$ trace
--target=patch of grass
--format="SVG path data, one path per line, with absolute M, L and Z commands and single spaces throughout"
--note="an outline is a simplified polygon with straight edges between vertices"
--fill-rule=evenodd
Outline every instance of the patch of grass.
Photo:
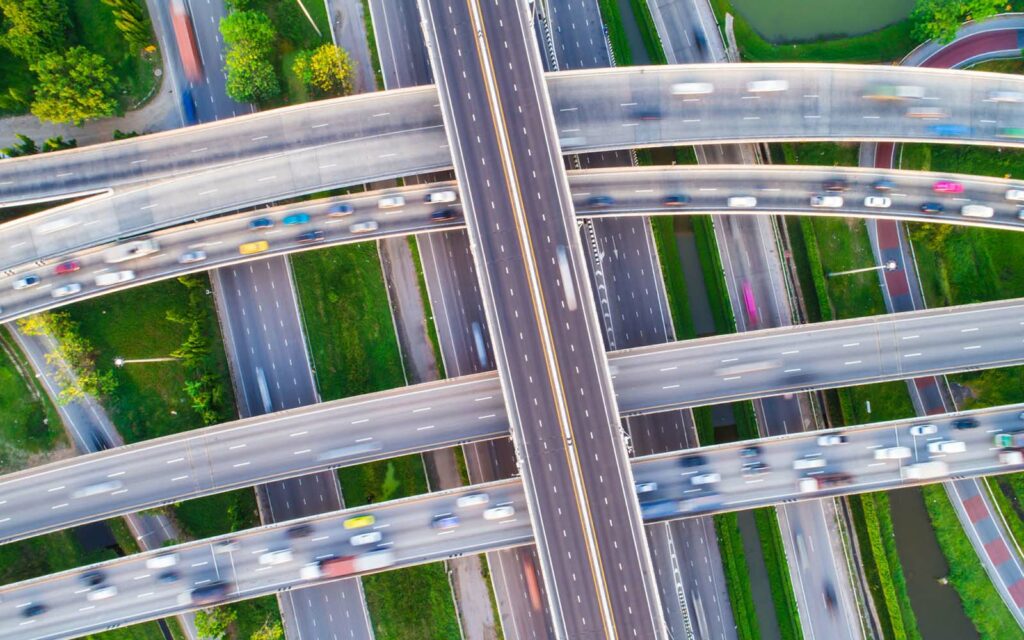
M 268 108 L 301 103 L 309 100 L 308 92 L 292 71 L 292 63 L 297 51 L 315 48 L 321 44 L 332 42 L 330 27 L 325 4 L 322 0 L 300 0 L 320 31 L 319 35 L 296 0 L 253 0 L 250 8 L 266 13 L 275 27 L 278 35 L 272 59 L 274 65 L 277 69 L 283 91 L 280 96 L 261 105 Z
M 786 143 L 780 145 L 786 164 L 852 167 L 858 166 L 859 145 L 855 143 L 808 142 L 804 143 Z
M 738 516 L 734 513 L 726 513 L 713 516 L 717 538 L 722 560 L 727 589 L 739 640 L 757 640 L 761 637 L 751 588 L 749 572 L 738 524 Z
M 337 469 L 347 507 L 351 508 L 416 495 L 427 494 L 428 488 L 421 456 L 417 454 Z
M 914 417 L 916 413 L 910 398 L 906 382 L 902 381 L 887 382 L 839 389 L 843 416 L 843 425 L 855 425 Z M 867 409 L 870 402 L 870 413 Z
M 649 59 L 652 64 L 666 64 L 667 60 L 648 4 L 645 0 L 630 0 L 630 5 Z
M 980 63 L 971 67 L 971 70 L 1023 75 L 1024 73 L 1024 59 L 1018 58 L 1013 59 L 1001 60 L 992 60 Z
M 371 10 L 369 4 L 369 0 L 360 0 L 362 10 L 362 14 L 371 62 L 375 79 L 375 85 L 379 91 L 384 88 L 384 81 L 383 76 L 372 18 Z
M 30 466 L 41 461 L 32 458 L 42 457 L 58 448 L 66 448 L 68 443 L 59 414 L 35 376 L 29 364 L 9 333 L 5 330 L 0 330 L 0 415 L 3 419 L 0 423 L 0 471 L 10 472 Z
M 137 624 L 121 628 L 111 630 L 96 634 L 85 636 L 86 640 L 163 640 L 164 637 L 157 622 L 149 622 L 142 624 Z M 178 626 L 176 620 L 172 619 L 167 619 L 166 621 L 169 627 L 173 629 Z
M 711 216 L 692 216 L 692 221 L 695 240 L 706 288 L 711 305 L 711 309 L 717 334 L 736 333 L 736 325 L 726 284 L 723 267 Z
M 784 640 L 797 640 L 803 638 L 795 595 L 791 581 L 781 533 L 775 509 L 771 508 L 754 509 L 754 516 L 762 548 L 772 596 L 779 625 L 780 637 Z
M 649 219 L 658 255 L 675 334 L 677 340 L 691 339 L 696 337 L 696 330 L 688 298 L 686 282 L 675 232 L 675 228 L 678 218 L 674 216 L 654 216 Z
M 632 54 L 627 36 L 626 36 L 621 14 L 616 0 L 598 0 L 599 10 L 608 33 L 607 35 L 614 58 L 614 66 L 629 66 L 633 64 Z
M 965 612 L 977 629 L 982 638 L 1019 638 L 1020 630 L 1011 614 L 995 589 L 985 570 L 977 558 L 974 548 L 964 532 L 942 485 L 928 485 L 921 488 L 925 503 L 940 546 L 950 567 L 949 580 L 961 598 Z
M 404 386 L 404 375 L 376 245 L 373 241 L 294 254 L 291 258 L 306 332 L 322 398 L 331 400 Z
M 234 612 L 237 616 L 228 636 L 234 640 L 247 640 L 266 623 L 282 622 L 276 596 L 265 596 L 260 598 L 252 599 L 224 606 Z
M 81 335 L 92 342 L 97 351 L 97 361 L 101 369 L 111 367 L 115 357 L 140 358 L 166 357 L 178 348 L 187 335 L 187 327 L 167 320 L 168 311 L 189 318 L 189 290 L 177 280 L 166 280 L 84 301 L 67 307 L 73 320 L 79 322 Z M 186 373 L 180 361 L 128 364 L 114 371 L 118 388 L 102 402 L 125 441 L 131 443 L 202 427 L 202 420 L 192 407 L 184 388 Z M 226 419 L 235 418 L 226 362 L 211 296 L 205 296 L 205 324 L 213 346 L 209 359 L 209 367 L 222 381 Z M 209 289 L 207 275 L 198 275 Z
M 428 337 L 431 343 L 440 379 L 445 379 L 446 375 L 438 336 L 430 302 L 417 240 L 415 236 L 409 236 L 407 240 L 411 252 L 417 275 L 418 287 L 426 322 Z
M 246 488 L 184 501 L 175 505 L 175 515 L 184 535 L 189 539 L 196 540 L 259 526 L 260 522 L 257 508 L 255 492 L 250 488 Z
M 480 559 L 482 576 L 487 588 L 492 611 L 492 618 L 495 622 L 493 629 L 496 640 L 504 640 L 503 628 L 501 624 L 501 615 L 496 600 L 496 595 L 490 573 L 489 564 L 486 554 L 481 554 Z

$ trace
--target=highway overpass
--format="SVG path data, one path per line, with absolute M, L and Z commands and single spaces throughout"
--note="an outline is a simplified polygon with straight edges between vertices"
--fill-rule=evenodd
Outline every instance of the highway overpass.
M 489 373 L 403 388 L 209 427 L 8 474 L 0 479 L 0 544 L 154 506 L 320 470 L 506 435 L 509 427 L 502 390 L 495 374 Z M 609 353 L 609 364 L 621 414 L 631 415 L 817 389 L 856 385 L 940 373 L 1024 364 L 1022 335 L 1024 300 L 1006 301 L 733 334 Z M 75 493 L 111 480 L 124 484 L 105 493 L 83 495 Z
M 0 226 L 0 269 L 58 256 L 67 252 L 188 220 L 332 188 L 450 167 L 451 158 L 433 86 L 390 92 L 318 102 L 120 142 L 0 162 L 0 202 L 9 203 L 115 188 L 114 195 L 72 204 Z M 1022 146 L 1024 138 L 1006 137 L 999 132 L 1024 127 L 1024 105 L 990 100 L 994 91 L 1024 92 L 1024 77 L 977 72 L 850 65 L 770 65 L 746 64 L 642 67 L 565 72 L 547 75 L 562 153 L 654 146 L 761 141 L 837 140 L 927 141 Z M 910 101 L 864 99 L 881 84 L 918 86 L 925 91 L 923 99 Z M 689 96 L 672 95 L 673 84 L 713 83 L 715 93 Z M 749 92 L 746 83 L 771 79 L 788 82 L 787 91 Z M 936 119 L 904 117 L 909 108 L 937 109 L 949 117 Z
M 1019 181 L 951 174 L 833 167 L 807 167 L 759 165 L 719 166 L 596 169 L 568 173 L 576 213 L 580 218 L 659 214 L 690 215 L 706 213 L 746 214 L 751 213 L 870 217 L 1024 230 L 1020 202 L 1006 200 L 1006 191 L 1022 186 Z M 0 274 L 0 322 L 68 304 L 75 301 L 171 277 L 297 251 L 402 234 L 430 232 L 462 227 L 461 204 L 433 205 L 423 201 L 428 193 L 456 188 L 455 183 L 447 182 L 374 192 L 259 210 L 180 225 L 152 234 L 162 247 L 159 253 L 113 266 L 102 260 L 106 246 L 65 254 L 43 265 L 30 263 Z M 810 195 L 822 193 L 825 180 L 843 179 L 848 185 L 840 208 L 811 207 Z M 133 269 L 136 279 L 100 288 L 94 282 L 96 275 L 123 269 Z M 993 218 L 965 217 L 959 213 L 962 205 L 979 204 L 993 208 Z M 266 240 L 270 246 L 266 252 L 240 256 L 239 245 L 256 240 Z M 382 196 L 402 194 L 407 204 L 397 209 L 379 209 L 377 203 Z M 963 193 L 937 194 L 932 187 L 939 180 L 954 181 L 963 186 Z M 83 268 L 72 274 L 55 276 L 55 266 L 69 259 L 77 260 Z M 16 290 L 13 283 L 29 274 L 43 278 L 39 286 Z M 310 215 L 310 223 L 293 226 L 281 224 L 286 216 L 302 212 Z M 739 195 L 755 197 L 756 206 L 729 207 L 728 198 Z M 365 233 L 351 233 L 352 223 L 374 221 L 379 229 Z M 355 211 L 350 215 L 332 218 L 328 209 L 337 204 L 347 204 Z M 180 256 L 197 249 L 206 253 L 206 259 L 182 265 Z M 55 299 L 54 288 L 70 284 L 79 284 L 82 290 Z M 868 196 L 889 198 L 889 208 L 864 206 Z M 251 229 L 248 223 L 257 218 L 268 218 L 276 223 L 272 228 Z M 921 204 L 936 203 L 945 209 L 940 213 L 922 213 Z M 312 230 L 323 232 L 321 240 L 303 241 L 299 236 Z M 432 219 L 431 214 L 450 206 L 452 219 Z M 666 206 L 666 198 L 683 196 L 689 201 L 681 206 Z M 871 186 L 881 181 L 893 182 L 893 188 L 882 192 Z M 611 197 L 607 204 L 596 198 Z
M 158 582 L 159 570 L 145 566 L 157 553 L 139 554 L 91 566 L 104 572 L 118 593 L 107 599 L 91 601 L 79 579 L 81 568 L 0 587 L 0 636 L 14 640 L 76 637 L 96 631 L 200 608 L 188 602 L 187 592 L 217 580 L 229 583 L 228 600 L 246 599 L 312 584 L 299 575 L 302 567 L 318 558 L 360 552 L 348 542 L 353 532 L 342 525 L 350 517 L 370 513 L 377 519 L 367 530 L 381 533 L 381 543 L 395 555 L 394 568 L 533 542 L 521 484 L 514 479 L 346 510 L 177 546 L 164 552 L 178 553 L 179 581 Z M 635 459 L 634 476 L 644 491 L 639 497 L 650 522 L 701 514 L 740 510 L 820 497 L 891 489 L 907 485 L 1020 471 L 1023 465 L 1001 464 L 993 439 L 995 434 L 1023 430 L 1022 404 L 949 416 L 935 416 L 841 429 L 777 436 L 756 441 L 757 452 L 743 451 L 756 443 L 736 443 Z M 516 513 L 492 521 L 482 518 L 483 507 L 458 507 L 457 497 L 480 492 L 488 493 L 490 506 L 510 504 Z M 939 461 L 947 466 L 941 476 L 914 479 L 912 465 Z M 434 514 L 455 513 L 461 521 L 455 529 L 431 528 Z M 277 564 L 262 564 L 259 558 L 269 550 L 291 549 L 291 558 Z M 294 540 L 285 531 L 301 521 L 314 527 L 308 536 Z M 802 492 L 797 484 L 810 477 L 835 486 Z M 961 452 L 931 452 L 938 442 L 960 442 Z M 22 613 L 30 604 L 44 604 L 49 610 L 33 618 Z M 829 435 L 845 435 L 846 443 L 821 446 L 819 438 Z M 966 418 L 977 420 L 977 427 L 959 430 L 951 423 Z M 930 433 L 913 435 L 911 425 L 934 425 Z M 896 447 L 904 448 L 901 459 L 884 458 Z M 683 464 L 697 455 L 704 457 L 703 465 Z M 217 543 L 230 538 L 234 548 L 226 549 Z M 793 469 L 797 460 L 804 460 L 805 471 Z

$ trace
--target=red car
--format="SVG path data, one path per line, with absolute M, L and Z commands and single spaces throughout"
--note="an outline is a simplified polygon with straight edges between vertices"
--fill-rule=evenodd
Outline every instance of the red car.
M 942 180 L 944 181 L 939 181 L 933 184 L 933 191 L 937 193 L 942 193 L 955 194 L 962 193 L 964 189 L 963 185 L 957 182 Z
M 69 274 L 78 271 L 81 267 L 80 263 L 71 259 L 56 266 L 55 273 L 59 275 Z

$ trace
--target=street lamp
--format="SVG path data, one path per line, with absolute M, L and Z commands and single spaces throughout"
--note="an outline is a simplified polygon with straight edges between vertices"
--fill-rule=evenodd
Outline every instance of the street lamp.
M 114 365 L 119 368 L 123 367 L 125 364 L 144 363 L 174 361 L 178 358 L 172 357 L 160 357 L 152 358 L 132 359 L 128 359 L 118 356 L 113 359 Z
M 852 274 L 879 270 L 894 271 L 898 268 L 898 264 L 896 260 L 887 260 L 884 264 L 875 266 L 836 272 L 831 272 L 826 275 L 830 278 L 836 276 Z

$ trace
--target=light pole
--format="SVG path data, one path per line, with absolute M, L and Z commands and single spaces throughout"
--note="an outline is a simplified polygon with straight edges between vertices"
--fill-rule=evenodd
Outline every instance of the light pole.
M 890 260 L 881 265 L 836 272 L 831 272 L 826 275 L 830 278 L 836 276 L 845 275 L 880 270 L 893 271 L 897 269 L 898 265 L 896 260 Z
M 179 359 L 174 357 L 159 357 L 153 358 L 131 359 L 126 359 L 122 357 L 115 357 L 113 361 L 114 365 L 119 368 L 124 366 L 125 364 L 146 363 L 173 361 Z

